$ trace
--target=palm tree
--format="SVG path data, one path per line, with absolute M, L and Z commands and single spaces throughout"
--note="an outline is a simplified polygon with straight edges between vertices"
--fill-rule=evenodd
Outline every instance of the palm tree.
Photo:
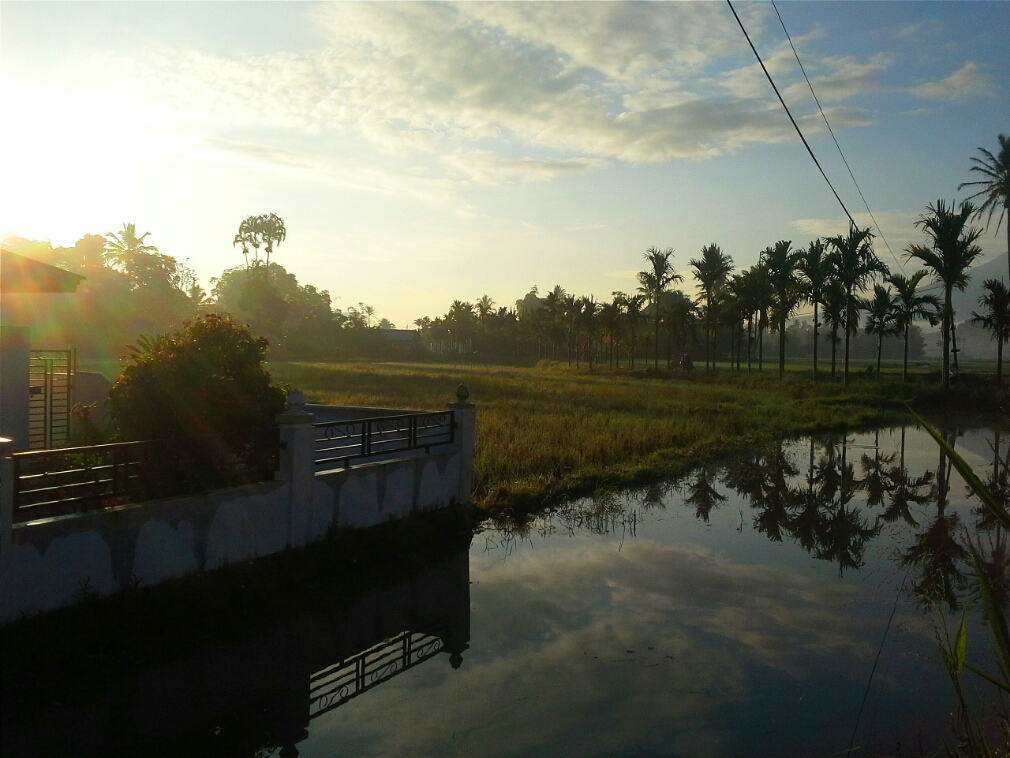
M 939 320 L 938 315 L 941 309 L 940 299 L 933 294 L 920 294 L 917 289 L 919 284 L 929 273 L 925 270 L 919 270 L 910 277 L 899 274 L 890 276 L 886 279 L 895 287 L 896 326 L 903 334 L 904 345 L 902 381 L 907 381 L 908 346 L 910 327 L 915 320 L 926 320 L 934 327 Z
M 824 240 L 834 249 L 830 255 L 835 274 L 845 293 L 845 313 L 844 317 L 845 337 L 843 384 L 848 385 L 850 347 L 850 336 L 858 327 L 857 303 L 854 291 L 863 289 L 877 274 L 887 274 L 887 268 L 876 256 L 872 248 L 873 235 L 869 228 L 861 229 L 852 224 L 847 235 L 838 235 Z
M 708 371 L 710 352 L 711 323 L 715 308 L 715 301 L 721 288 L 734 268 L 732 258 L 723 252 L 716 242 L 701 248 L 702 257 L 698 259 L 693 259 L 688 263 L 694 270 L 694 276 L 702 290 L 702 296 L 706 305 L 706 369 Z
M 1002 387 L 1002 369 L 1003 343 L 1010 340 L 1010 289 L 1002 280 L 991 279 L 984 281 L 983 294 L 979 299 L 979 305 L 986 309 L 983 315 L 973 311 L 972 322 L 979 324 L 986 330 L 991 332 L 997 343 L 997 385 Z
M 880 284 L 874 284 L 872 299 L 860 299 L 860 307 L 867 312 L 865 331 L 867 335 L 876 335 L 878 339 L 876 377 L 879 381 L 881 370 L 882 343 L 885 336 L 894 335 L 899 333 L 897 318 L 896 300 L 889 289 Z
M 830 279 L 824 289 L 822 295 L 824 308 L 823 312 L 824 320 L 830 329 L 831 355 L 831 377 L 836 376 L 836 367 L 837 347 L 842 340 L 838 335 L 839 330 L 845 328 L 845 316 L 847 305 L 846 293 L 842 285 L 836 279 Z
M 266 260 L 266 267 L 265 271 L 269 271 L 269 257 L 275 246 L 279 244 L 286 239 L 286 230 L 283 220 L 277 215 L 272 213 L 248 217 L 241 222 L 238 231 L 233 239 L 233 246 L 240 244 L 248 267 L 248 255 L 250 245 L 254 250 L 254 267 L 259 266 L 260 262 L 258 256 L 260 246 L 265 246 Z
M 623 296 L 622 304 L 624 309 L 625 316 L 630 326 L 630 337 L 631 341 L 630 352 L 630 362 L 632 370 L 635 365 L 636 335 L 636 327 L 644 318 L 644 312 L 645 296 L 640 295 Z
M 963 290 L 970 280 L 969 268 L 983 251 L 975 242 L 982 233 L 981 229 L 967 226 L 968 221 L 975 212 L 975 205 L 965 200 L 956 211 L 941 199 L 934 205 L 930 204 L 916 223 L 929 238 L 931 243 L 929 247 L 912 244 L 906 250 L 906 258 L 917 258 L 932 271 L 933 277 L 944 285 L 942 386 L 949 387 L 950 355 L 950 341 L 954 318 L 952 303 L 952 293 L 954 289 Z
M 150 231 L 140 235 L 136 235 L 136 227 L 134 223 L 125 223 L 119 233 L 112 232 L 106 233 L 105 254 L 110 262 L 117 266 L 133 280 L 139 282 L 145 278 L 144 273 L 151 268 L 150 262 L 155 256 L 159 256 L 159 252 L 156 246 L 145 244 L 145 240 L 149 236 Z
M 970 159 L 974 165 L 969 170 L 984 175 L 985 179 L 963 183 L 958 186 L 959 191 L 965 187 L 979 187 L 978 191 L 969 196 L 968 200 L 985 197 L 975 213 L 980 216 L 987 212 L 987 231 L 993 215 L 998 211 L 996 233 L 1004 216 L 1008 216 L 1006 228 L 1007 236 L 1008 272 L 1010 272 L 1010 140 L 1001 133 L 998 137 L 1000 148 L 996 156 L 984 148 L 977 148 L 983 157 L 974 157 Z
M 799 252 L 796 263 L 796 271 L 803 279 L 805 283 L 804 297 L 806 301 L 811 303 L 814 307 L 813 356 L 813 381 L 817 381 L 818 353 L 818 329 L 820 325 L 818 315 L 819 306 L 822 301 L 823 292 L 831 274 L 831 269 L 823 242 L 819 239 L 810 242 L 806 250 Z
M 783 379 L 784 373 L 786 332 L 786 321 L 796 305 L 801 295 L 796 276 L 797 254 L 791 250 L 791 241 L 781 240 L 772 247 L 767 248 L 762 252 L 761 260 L 767 271 L 774 295 L 774 313 L 776 317 L 776 327 L 779 333 L 779 378 Z
M 672 264 L 670 260 L 674 252 L 673 248 L 668 248 L 661 250 L 653 246 L 646 250 L 644 257 L 651 267 L 638 273 L 638 280 L 640 284 L 638 291 L 646 296 L 654 310 L 655 349 L 654 362 L 654 367 L 658 372 L 658 357 L 660 310 L 660 302 L 662 295 L 668 288 L 671 283 L 683 281 L 683 277 L 674 271 Z

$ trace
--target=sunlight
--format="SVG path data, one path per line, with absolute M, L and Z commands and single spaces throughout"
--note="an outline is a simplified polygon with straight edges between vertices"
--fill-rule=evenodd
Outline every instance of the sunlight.
M 0 192 L 0 232 L 49 240 L 58 245 L 72 245 L 84 230 L 117 224 L 134 213 L 139 189 L 137 181 L 153 172 L 154 164 L 186 150 L 186 143 L 168 135 L 166 117 L 149 110 L 130 108 L 120 103 L 92 95 L 84 96 L 59 88 L 30 82 L 6 80 L 0 83 L 0 102 L 16 108 L 17 118 L 5 119 L 0 129 L 3 147 L 0 151 L 0 169 L 5 179 Z M 143 188 L 148 203 L 152 192 L 170 192 L 175 190 L 148 181 Z

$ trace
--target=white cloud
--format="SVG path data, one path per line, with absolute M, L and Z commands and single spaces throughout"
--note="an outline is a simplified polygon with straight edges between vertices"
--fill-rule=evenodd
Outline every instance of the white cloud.
M 965 98 L 986 96 L 994 91 L 995 86 L 991 76 L 984 72 L 979 64 L 972 61 L 966 61 L 961 67 L 946 77 L 935 81 L 922 83 L 909 89 L 910 93 L 918 97 L 925 99 L 948 101 L 960 100 Z

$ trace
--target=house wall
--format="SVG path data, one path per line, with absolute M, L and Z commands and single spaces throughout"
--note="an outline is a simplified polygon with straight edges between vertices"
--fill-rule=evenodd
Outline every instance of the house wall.
M 297 407 L 279 416 L 282 449 L 281 462 L 276 481 L 221 490 L 196 496 L 166 499 L 12 525 L 12 467 L 5 457 L 0 474 L 0 624 L 24 615 L 49 610 L 95 595 L 109 595 L 134 586 L 146 587 L 181 576 L 275 553 L 289 547 L 298 547 L 323 538 L 332 525 L 364 528 L 415 512 L 468 501 L 472 479 L 473 421 L 472 406 L 456 404 L 458 429 L 455 443 L 399 459 L 368 462 L 345 469 L 315 473 L 313 415 Z

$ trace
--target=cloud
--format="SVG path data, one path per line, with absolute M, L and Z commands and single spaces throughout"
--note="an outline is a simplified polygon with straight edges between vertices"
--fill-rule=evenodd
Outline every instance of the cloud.
M 490 151 L 473 151 L 448 156 L 443 159 L 445 163 L 479 184 L 493 185 L 509 179 L 517 179 L 523 181 L 547 181 L 559 176 L 585 172 L 604 167 L 609 164 L 602 159 L 578 158 L 559 160 L 542 160 L 530 158 L 512 159 Z
M 927 82 L 912 87 L 908 90 L 914 96 L 925 99 L 951 101 L 974 97 L 981 97 L 991 94 L 995 89 L 993 78 L 983 71 L 980 65 L 972 61 L 966 61 L 961 67 L 946 77 L 937 81 Z

